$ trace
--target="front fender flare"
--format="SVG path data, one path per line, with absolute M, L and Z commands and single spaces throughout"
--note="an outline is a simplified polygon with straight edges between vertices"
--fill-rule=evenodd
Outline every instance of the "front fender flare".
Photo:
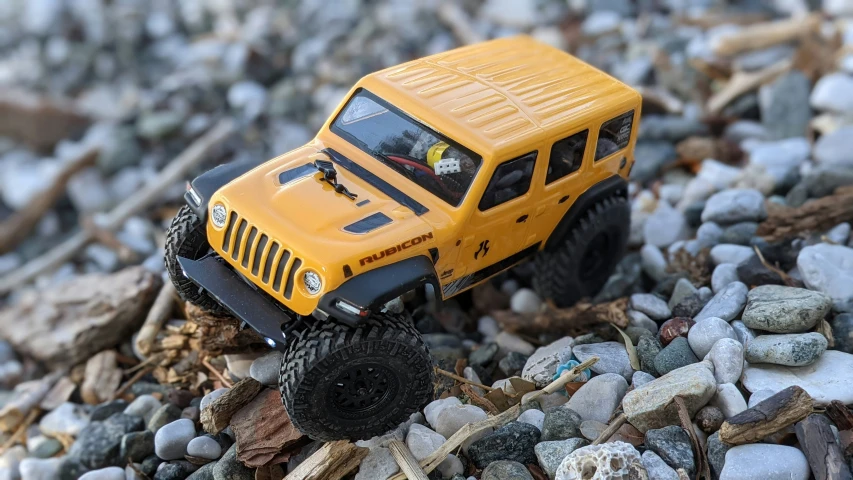
M 426 284 L 431 284 L 435 290 L 437 300 L 441 295 L 441 290 L 432 262 L 429 257 L 419 255 L 363 273 L 348 280 L 332 291 L 328 292 L 321 297 L 318 308 L 333 317 L 345 323 L 354 325 L 364 321 L 363 317 L 339 309 L 336 305 L 339 300 L 344 301 L 363 310 L 376 310 L 389 301 L 403 294 Z
M 257 166 L 254 162 L 241 161 L 227 164 L 222 164 L 198 176 L 190 182 L 193 190 L 198 197 L 199 203 L 189 191 L 185 195 L 185 199 L 188 205 L 202 222 L 206 221 L 207 209 L 208 203 L 215 192 L 228 183 L 249 171 Z

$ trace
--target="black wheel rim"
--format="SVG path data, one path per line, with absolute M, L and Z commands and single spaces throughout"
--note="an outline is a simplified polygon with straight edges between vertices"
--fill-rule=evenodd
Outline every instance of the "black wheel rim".
M 611 254 L 612 240 L 610 235 L 606 232 L 598 232 L 589 243 L 581 262 L 582 276 L 587 279 L 597 277 L 601 269 L 609 263 Z
M 373 363 L 368 363 L 351 366 L 338 375 L 333 384 L 331 399 L 334 406 L 343 412 L 350 414 L 367 412 L 383 405 L 392 398 L 396 386 L 393 373 L 387 368 L 381 365 Z

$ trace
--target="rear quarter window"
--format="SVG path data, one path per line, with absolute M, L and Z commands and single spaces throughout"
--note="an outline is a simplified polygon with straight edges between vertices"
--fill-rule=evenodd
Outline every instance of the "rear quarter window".
M 603 123 L 600 129 L 597 143 L 595 161 L 599 160 L 604 158 L 627 147 L 630 140 L 633 126 L 634 110 L 632 110 Z

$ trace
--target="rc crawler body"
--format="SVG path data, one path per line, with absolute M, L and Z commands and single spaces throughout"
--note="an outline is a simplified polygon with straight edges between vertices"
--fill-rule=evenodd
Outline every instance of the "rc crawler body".
M 168 272 L 183 298 L 213 312 L 234 315 L 259 332 L 271 346 L 284 352 L 280 383 L 282 399 L 295 426 L 317 440 L 370 438 L 396 427 L 433 396 L 433 369 L 428 349 L 397 299 L 433 299 L 440 303 L 527 259 L 535 259 L 535 289 L 558 305 L 568 305 L 601 289 L 625 249 L 630 224 L 626 180 L 632 166 L 641 98 L 635 90 L 570 55 L 523 36 L 487 42 L 420 59 L 366 76 L 353 88 L 312 142 L 255 167 L 238 164 L 222 165 L 192 180 L 183 206 L 169 230 L 166 257 Z

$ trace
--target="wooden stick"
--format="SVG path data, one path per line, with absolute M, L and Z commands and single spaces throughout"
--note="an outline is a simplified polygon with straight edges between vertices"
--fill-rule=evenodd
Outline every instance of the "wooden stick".
M 139 371 L 124 384 L 119 387 L 116 391 L 111 397 L 110 401 L 114 400 L 121 397 L 130 387 L 144 376 L 154 370 L 155 367 L 152 366 Z
M 106 215 L 100 227 L 107 230 L 114 231 L 121 227 L 128 218 L 150 206 L 161 198 L 163 194 L 192 169 L 206 159 L 209 152 L 228 138 L 235 130 L 234 122 L 229 119 L 222 119 L 204 135 L 194 142 L 171 162 L 153 179 L 141 189 L 128 197 Z M 8 274 L 0 279 L 0 294 L 6 293 L 32 280 L 39 275 L 56 268 L 71 259 L 89 243 L 93 240 L 92 232 L 81 229 L 59 245 Z
M 706 110 L 711 114 L 717 114 L 732 101 L 741 95 L 756 89 L 763 84 L 790 70 L 793 64 L 790 59 L 786 59 L 754 72 L 738 72 L 734 74 L 726 85 L 709 99 L 706 105 Z
M 339 440 L 325 444 L 307 459 L 298 465 L 284 480 L 338 480 L 358 466 L 363 458 L 368 454 L 369 450 L 355 445 L 346 440 Z
M 25 239 L 43 216 L 66 191 L 67 184 L 74 175 L 83 169 L 94 164 L 99 152 L 98 147 L 90 147 L 73 159 L 63 165 L 59 173 L 54 177 L 50 186 L 34 198 L 22 209 L 16 212 L 0 224 L 0 254 L 6 253 L 12 250 Z
M 622 412 L 617 418 L 612 421 L 604 431 L 594 440 L 593 445 L 597 445 L 601 444 L 605 442 L 624 425 L 627 421 L 627 416 Z
M 446 458 L 450 454 L 463 444 L 469 437 L 484 430 L 510 422 L 520 415 L 522 403 L 527 403 L 547 394 L 551 394 L 563 389 L 566 384 L 572 381 L 586 369 L 598 362 L 599 357 L 592 357 L 563 374 L 544 388 L 535 392 L 528 397 L 527 401 L 521 402 L 499 414 L 478 422 L 466 424 L 449 438 L 437 450 L 420 462 L 421 467 L 425 473 L 429 473 L 439 466 Z M 391 478 L 391 480 L 404 480 L 406 476 L 400 473 Z
M 30 411 L 25 419 L 18 427 L 13 434 L 0 448 L 0 456 L 10 448 L 20 441 L 25 435 L 25 433 L 28 428 L 35 420 L 39 416 L 41 412 L 40 408 L 35 408 Z
M 389 443 L 388 447 L 401 470 L 409 480 L 429 480 L 427 476 L 423 471 L 415 458 L 407 446 L 395 438 Z
M 462 383 L 478 387 L 488 391 L 496 390 L 494 388 L 472 381 L 448 371 L 435 367 L 434 370 L 439 374 L 453 379 Z
M 64 371 L 56 371 L 40 379 L 20 384 L 14 389 L 14 395 L 8 403 L 6 403 L 0 411 L 0 431 L 11 432 L 19 426 L 27 417 L 30 411 L 36 408 L 47 395 L 59 379 L 66 374 Z
M 150 354 L 152 348 L 157 335 L 163 325 L 169 318 L 173 308 L 175 295 L 176 291 L 171 281 L 165 281 L 162 286 L 140 330 L 135 343 L 137 349 L 141 354 L 146 356 Z
M 201 363 L 219 379 L 225 387 L 230 388 L 234 385 L 227 379 L 216 369 L 208 362 L 207 358 L 203 358 Z
M 793 18 L 751 25 L 739 31 L 726 35 L 719 39 L 714 49 L 714 53 L 721 56 L 729 56 L 748 51 L 762 49 L 792 40 L 807 34 L 815 29 L 819 25 L 820 17 L 816 15 L 811 15 L 805 18 Z

